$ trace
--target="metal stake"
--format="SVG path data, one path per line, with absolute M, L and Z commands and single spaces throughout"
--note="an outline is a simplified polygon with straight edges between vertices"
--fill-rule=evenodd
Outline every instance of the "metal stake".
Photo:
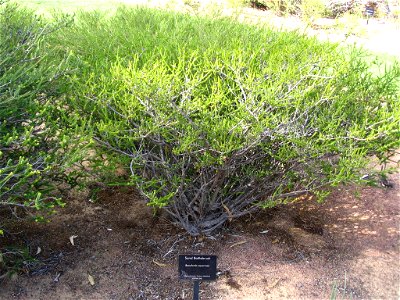
M 200 285 L 200 281 L 196 280 L 194 281 L 193 294 L 193 300 L 199 300 L 199 295 Z

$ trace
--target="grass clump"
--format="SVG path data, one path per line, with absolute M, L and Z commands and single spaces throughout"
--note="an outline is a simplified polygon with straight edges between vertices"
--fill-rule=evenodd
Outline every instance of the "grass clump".
M 400 71 L 396 63 L 379 76 L 372 75 L 361 57 L 362 53 L 355 50 L 345 56 L 335 45 L 321 42 L 290 32 L 275 32 L 267 29 L 239 24 L 229 19 L 212 19 L 150 9 L 120 7 L 112 17 L 97 12 L 77 14 L 74 25 L 60 32 L 51 44 L 59 49 L 59 55 L 70 54 L 71 67 L 80 71 L 68 77 L 66 103 L 69 111 L 85 120 L 86 134 L 98 143 L 97 153 L 106 152 L 108 164 L 114 159 L 131 169 L 130 181 L 137 185 L 152 206 L 164 208 L 175 222 L 194 235 L 211 233 L 227 221 L 262 207 L 271 207 L 305 193 L 314 193 L 324 197 L 323 188 L 358 179 L 360 171 L 365 169 L 369 155 L 376 155 L 384 162 L 399 145 L 399 123 L 398 82 Z

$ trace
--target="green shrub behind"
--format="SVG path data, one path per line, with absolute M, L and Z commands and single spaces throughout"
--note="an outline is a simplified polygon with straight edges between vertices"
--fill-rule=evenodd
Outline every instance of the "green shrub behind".
M 245 1 L 250 3 L 253 7 L 260 9 L 267 10 L 271 10 L 280 15 L 299 15 L 301 12 L 301 7 L 302 1 L 300 0 L 259 0 L 251 1 L 253 0 L 249 1 Z

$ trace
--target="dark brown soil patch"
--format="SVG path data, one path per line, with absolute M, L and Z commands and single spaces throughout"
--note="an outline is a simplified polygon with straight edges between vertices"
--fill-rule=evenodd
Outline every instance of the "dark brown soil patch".
M 14 234 L 0 240 L 1 244 L 27 245 L 32 255 L 37 258 L 37 263 L 27 266 L 25 273 L 12 280 L 2 280 L 0 294 L 0 299 L 191 299 L 192 283 L 178 280 L 177 267 L 177 254 L 217 254 L 219 277 L 215 282 L 203 282 L 201 286 L 201 299 L 328 299 L 333 289 L 345 298 L 362 299 L 397 299 L 399 295 L 399 221 L 400 177 L 397 173 L 390 178 L 394 188 L 341 187 L 334 191 L 325 204 L 319 204 L 311 199 L 303 199 L 288 205 L 246 216 L 227 225 L 212 238 L 202 237 L 192 238 L 182 230 L 172 225 L 162 213 L 152 211 L 133 188 L 110 188 L 98 192 L 98 201 L 92 202 L 86 197 L 75 196 L 68 200 L 68 206 L 53 216 L 50 224 L 39 224 L 26 221 L 15 223 L 11 229 Z M 89 283 L 89 274 L 94 280 L 94 286 Z M 70 236 L 75 236 L 72 246 Z M 42 250 L 36 255 L 38 247 Z

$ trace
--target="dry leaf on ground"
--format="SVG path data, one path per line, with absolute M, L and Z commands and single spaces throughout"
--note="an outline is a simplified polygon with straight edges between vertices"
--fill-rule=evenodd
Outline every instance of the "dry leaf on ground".
M 88 275 L 88 280 L 89 282 L 92 286 L 96 284 L 95 283 L 94 277 L 89 274 Z
M 160 267 L 167 267 L 168 265 L 163 263 L 157 262 L 157 261 L 153 259 L 153 263 Z
M 75 246 L 74 241 L 74 239 L 78 237 L 77 235 L 73 235 L 69 237 L 70 243 L 74 246 Z
M 235 243 L 230 246 L 230 248 L 232 248 L 236 246 L 241 245 L 245 243 L 247 243 L 247 241 L 243 240 L 244 241 L 240 241 Z

